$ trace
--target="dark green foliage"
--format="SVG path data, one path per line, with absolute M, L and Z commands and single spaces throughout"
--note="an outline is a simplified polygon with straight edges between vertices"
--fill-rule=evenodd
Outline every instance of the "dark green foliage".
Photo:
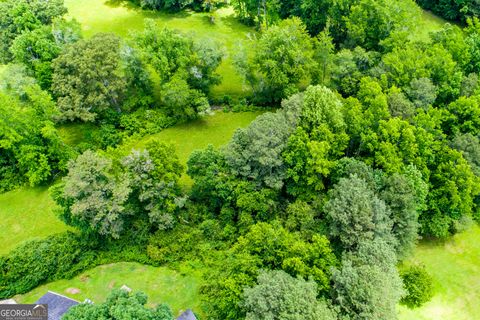
M 80 271 L 92 265 L 95 255 L 86 254 L 84 250 L 88 250 L 88 242 L 82 242 L 78 236 L 70 233 L 53 236 L 44 240 L 35 240 L 26 243 L 20 246 L 8 255 L 0 258 L 0 298 L 8 298 L 19 293 L 24 293 L 48 280 L 71 277 Z
M 69 309 L 62 319 L 81 320 L 97 319 L 114 320 L 127 319 L 150 320 L 174 320 L 172 312 L 168 306 L 164 304 L 160 304 L 153 309 L 146 307 L 147 299 L 147 295 L 142 292 L 130 293 L 121 289 L 113 289 L 104 302 L 95 304 L 89 303 L 83 303 L 75 306 Z
M 345 254 L 342 260 L 342 266 L 340 270 L 334 270 L 332 278 L 333 282 L 332 286 L 334 303 L 340 307 L 341 314 L 349 318 L 378 320 L 393 319 L 397 318 L 396 306 L 403 294 L 402 283 L 395 267 L 395 255 L 391 246 L 381 241 L 377 240 L 373 242 L 368 241 L 360 245 L 358 252 Z
M 427 10 L 430 10 L 448 20 L 455 21 L 465 22 L 468 17 L 476 16 L 480 16 L 480 12 L 479 3 L 475 0 L 451 0 L 447 1 L 443 0 L 415 0 L 418 4 Z
M 286 168 L 282 158 L 282 154 L 286 147 L 288 138 L 293 130 L 285 116 L 281 111 L 276 113 L 267 113 L 260 116 L 250 124 L 249 128 L 243 129 L 238 129 L 229 143 L 225 151 L 225 159 L 233 174 L 252 181 L 259 185 L 275 189 L 281 189 L 286 175 Z
M 371 241 L 377 237 L 385 238 L 388 241 L 393 241 L 390 234 L 392 226 L 392 221 L 390 217 L 390 210 L 386 205 L 384 201 L 380 200 L 368 186 L 366 181 L 352 174 L 349 178 L 341 178 L 330 194 L 330 200 L 326 203 L 324 208 L 330 223 L 330 233 L 332 237 L 339 239 L 342 246 L 345 250 L 354 249 L 361 243 Z
M 246 320 L 253 320 L 269 319 L 276 320 L 292 320 L 296 319 L 315 320 L 332 320 L 336 319 L 335 313 L 329 309 L 328 305 L 323 301 L 317 301 L 317 286 L 315 282 L 311 281 L 306 281 L 300 278 L 295 279 L 283 271 L 261 271 L 258 277 L 258 284 L 251 288 L 246 288 L 244 292 L 245 300 L 243 304 L 246 311 Z
M 126 82 L 124 78 L 120 73 L 120 39 L 112 34 L 98 34 L 88 40 L 80 41 L 67 48 L 53 63 L 54 72 L 53 77 L 52 89 L 57 99 L 57 103 L 61 113 L 60 119 L 64 121 L 72 121 L 77 119 L 88 122 L 96 119 L 109 112 L 120 112 L 122 99 L 125 92 Z
M 462 152 L 463 156 L 471 166 L 473 172 L 478 176 L 480 176 L 480 140 L 478 136 L 475 136 L 469 133 L 461 135 L 456 135 L 451 143 L 451 147 L 457 150 Z
M 413 265 L 401 271 L 400 275 L 401 275 L 406 292 L 406 295 L 402 298 L 401 303 L 411 308 L 419 307 L 429 301 L 433 296 L 433 279 L 427 272 L 423 266 Z

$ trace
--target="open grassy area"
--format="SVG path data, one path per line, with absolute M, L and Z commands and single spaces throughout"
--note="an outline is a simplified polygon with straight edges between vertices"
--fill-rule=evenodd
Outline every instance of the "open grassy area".
M 224 113 L 218 110 L 214 116 L 206 116 L 200 119 L 166 129 L 159 133 L 154 135 L 149 135 L 138 141 L 133 141 L 126 143 L 123 147 L 127 149 L 141 149 L 149 140 L 156 139 L 174 145 L 180 161 L 185 164 L 185 166 L 192 151 L 204 148 L 211 144 L 217 147 L 226 144 L 231 138 L 236 129 L 248 126 L 261 112 Z M 183 185 L 188 187 L 191 183 L 191 179 L 184 173 L 180 182 Z
M 424 242 L 419 245 L 409 263 L 423 263 L 434 279 L 435 295 L 431 301 L 420 308 L 412 310 L 400 306 L 399 316 L 400 320 L 463 320 L 478 319 L 480 314 L 480 226 L 475 226 L 469 230 L 456 236 L 444 243 L 440 242 Z
M 421 10 L 421 18 L 418 22 L 416 32 L 412 36 L 413 39 L 427 41 L 429 40 L 429 34 L 436 31 L 440 30 L 447 21 L 437 16 L 430 12 L 425 10 Z
M 128 1 L 102 0 L 64 0 L 70 15 L 81 23 L 85 36 L 89 37 L 98 32 L 112 32 L 124 37 L 131 31 L 139 30 L 143 28 L 145 18 L 153 18 L 161 25 L 187 33 L 193 33 L 196 39 L 201 40 L 213 39 L 219 43 L 225 48 L 226 56 L 218 71 L 223 79 L 221 84 L 212 88 L 212 96 L 220 98 L 227 94 L 236 97 L 243 95 L 242 80 L 236 72 L 232 62 L 232 57 L 238 44 L 245 40 L 253 30 L 238 22 L 233 16 L 234 12 L 231 8 L 225 8 L 218 10 L 215 14 L 215 23 L 210 23 L 209 13 L 182 12 L 174 14 L 144 10 L 131 5 Z
M 17 246 L 22 242 L 29 239 L 45 237 L 49 235 L 61 232 L 66 230 L 67 226 L 56 217 L 53 211 L 54 207 L 53 200 L 50 198 L 47 187 L 39 188 L 24 188 L 2 194 L 0 194 L 0 255 L 5 254 Z
M 72 279 L 68 280 L 60 280 L 38 287 L 32 291 L 24 295 L 16 296 L 15 299 L 18 303 L 33 303 L 49 290 L 62 294 L 82 302 L 87 298 L 91 300 L 95 303 L 103 302 L 111 290 L 126 285 L 135 291 L 143 291 L 149 296 L 148 304 L 151 306 L 161 303 L 167 303 L 172 309 L 175 315 L 189 308 L 193 309 L 196 312 L 200 312 L 200 303 L 198 294 L 199 281 L 198 276 L 190 272 L 189 275 L 183 275 L 176 271 L 162 267 L 145 266 L 137 263 L 117 263 L 113 264 L 100 266 L 87 271 Z M 72 289 L 79 289 L 80 293 L 72 294 Z

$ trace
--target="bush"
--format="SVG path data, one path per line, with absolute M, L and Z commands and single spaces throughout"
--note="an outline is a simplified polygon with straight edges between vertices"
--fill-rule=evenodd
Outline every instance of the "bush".
M 71 278 L 84 271 L 98 265 L 118 262 L 122 261 L 148 264 L 152 262 L 147 256 L 145 248 L 146 236 L 131 234 L 117 241 L 106 241 L 101 238 L 87 238 L 71 232 L 61 233 L 44 239 L 28 241 L 5 256 L 0 256 L 0 299 L 6 299 L 18 294 L 26 293 L 41 284 L 51 281 Z
M 401 299 L 401 303 L 411 308 L 419 307 L 430 300 L 433 296 L 433 281 L 432 277 L 428 274 L 424 266 L 413 265 L 400 272 L 407 294 Z

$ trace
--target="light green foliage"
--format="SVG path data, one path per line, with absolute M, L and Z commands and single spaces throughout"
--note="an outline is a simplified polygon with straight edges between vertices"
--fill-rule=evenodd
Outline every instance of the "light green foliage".
M 99 34 L 88 40 L 80 41 L 67 48 L 53 63 L 54 72 L 53 76 L 52 89 L 57 98 L 57 103 L 61 113 L 61 120 L 70 121 L 78 119 L 86 122 L 90 122 L 111 112 L 120 112 L 121 104 L 126 85 L 124 77 L 120 73 L 120 39 L 112 34 Z
M 117 320 L 124 319 L 153 320 L 174 320 L 173 314 L 168 306 L 162 304 L 153 309 L 145 307 L 147 300 L 147 295 L 142 292 L 130 293 L 121 289 L 114 289 L 110 294 L 104 303 L 91 304 L 87 303 L 80 304 L 71 308 L 62 318 L 68 320 L 106 319 Z
M 331 236 L 339 239 L 344 249 L 355 249 L 360 243 L 371 241 L 375 238 L 380 237 L 392 241 L 390 233 L 392 226 L 392 222 L 390 216 L 390 210 L 385 203 L 376 196 L 373 191 L 369 189 L 365 180 L 361 179 L 354 175 L 349 176 L 351 177 L 341 179 L 329 194 L 330 200 L 325 204 L 324 209 L 330 223 L 330 232 Z
M 432 170 L 430 181 L 430 190 L 427 198 L 428 208 L 420 217 L 422 225 L 423 233 L 434 235 L 434 236 L 444 238 L 455 232 L 455 224 L 464 219 L 472 216 L 474 208 L 474 198 L 480 193 L 480 186 L 479 181 L 472 171 L 470 166 L 459 151 L 447 148 L 437 152 L 435 166 Z
M 67 11 L 63 4 L 63 0 L 55 0 L 51 1 L 35 0 L 31 1 L 25 0 L 10 0 L 0 2 L 0 24 L 2 27 L 0 30 L 0 61 L 4 63 L 12 60 L 12 56 L 9 50 L 13 40 L 22 33 L 37 29 L 44 25 L 48 25 L 57 17 L 63 16 Z
M 74 20 L 69 22 L 59 19 L 54 21 L 52 25 L 46 25 L 34 30 L 25 32 L 18 36 L 13 42 L 10 49 L 15 61 L 22 63 L 32 72 L 42 88 L 49 89 L 51 85 L 52 75 L 52 68 L 51 63 L 60 53 L 65 46 L 75 42 L 81 38 L 80 29 L 80 25 Z
M 199 116 L 210 113 L 210 106 L 207 99 L 199 90 L 191 89 L 186 81 L 175 76 L 171 81 L 167 82 L 162 88 L 162 95 L 161 102 L 165 109 L 165 113 L 179 121 L 184 121 L 194 119 Z
M 0 190 L 7 190 L 26 182 L 33 186 L 46 182 L 51 179 L 56 172 L 63 171 L 72 151 L 64 145 L 60 138 L 52 120 L 56 110 L 50 96 L 36 85 L 29 81 L 24 81 L 22 73 L 11 72 L 11 82 L 3 85 L 11 95 L 0 93 L 0 161 L 1 165 L 0 174 Z
M 449 111 L 449 118 L 446 122 L 446 132 L 451 135 L 469 133 L 476 135 L 480 133 L 480 96 L 473 96 L 471 97 L 461 97 L 447 106 L 447 110 Z
M 160 101 L 164 107 L 167 114 L 178 120 L 194 119 L 199 115 L 203 115 L 209 112 L 210 108 L 208 101 L 205 96 L 209 91 L 210 87 L 221 82 L 216 70 L 222 60 L 223 54 L 217 45 L 211 41 L 195 42 L 192 37 L 185 36 L 178 32 L 159 27 L 154 20 L 148 19 L 145 23 L 145 29 L 141 32 L 135 32 L 131 34 L 130 39 L 131 45 L 138 49 L 145 63 L 152 67 L 161 84 Z
M 301 276 L 305 278 L 311 277 L 318 285 L 319 290 L 325 292 L 328 288 L 329 268 L 335 264 L 336 260 L 330 248 L 329 242 L 325 236 L 314 235 L 310 241 L 301 240 L 298 234 L 289 232 L 279 225 L 275 225 L 264 223 L 258 223 L 250 228 L 249 232 L 239 238 L 232 250 L 238 254 L 249 254 L 254 260 L 257 268 L 278 269 L 282 269 L 293 276 Z
M 299 114 L 299 127 L 289 139 L 287 147 L 283 155 L 287 166 L 287 191 L 293 195 L 308 198 L 314 197 L 315 193 L 325 188 L 324 181 L 334 166 L 336 161 L 342 154 L 347 145 L 348 137 L 345 132 L 346 128 L 341 110 L 342 104 L 339 98 L 330 90 L 322 86 L 311 86 L 305 92 Z
M 264 103 L 277 102 L 285 98 L 298 91 L 302 82 L 309 81 L 316 64 L 313 58 L 313 43 L 304 26 L 300 19 L 295 18 L 282 21 L 279 25 L 270 28 L 262 34 L 258 41 L 252 43 L 251 54 L 245 52 L 237 57 L 237 66 L 239 70 L 253 89 L 256 100 Z
M 336 319 L 335 313 L 331 311 L 325 302 L 317 300 L 317 285 L 312 281 L 306 281 L 300 278 L 295 279 L 283 271 L 262 271 L 258 277 L 258 284 L 251 288 L 246 288 L 244 292 L 245 299 L 244 306 L 246 310 L 246 320 L 253 320 L 267 319 L 278 320 L 294 320 L 298 319 L 313 320 L 331 320 Z
M 414 265 L 401 271 L 400 275 L 401 275 L 404 286 L 406 291 L 406 295 L 402 298 L 401 303 L 411 308 L 420 307 L 431 299 L 433 295 L 433 279 L 428 273 L 424 266 Z

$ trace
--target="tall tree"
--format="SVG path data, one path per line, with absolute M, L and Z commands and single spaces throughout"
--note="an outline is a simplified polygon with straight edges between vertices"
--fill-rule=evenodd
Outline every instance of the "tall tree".
M 120 71 L 120 39 L 112 34 L 97 34 L 90 39 L 77 42 L 65 50 L 53 63 L 54 72 L 53 77 L 52 89 L 57 99 L 58 106 L 61 112 L 61 120 L 68 121 L 79 120 L 89 122 L 96 120 L 100 116 L 104 116 L 110 112 L 121 112 L 122 100 L 126 85 L 126 81 Z
M 258 277 L 258 285 L 244 290 L 244 301 L 243 305 L 246 310 L 246 320 L 258 320 L 262 319 L 283 320 L 293 320 L 297 319 L 314 320 L 332 320 L 336 319 L 335 313 L 329 308 L 325 302 L 317 299 L 317 285 L 312 281 L 306 281 L 300 278 L 294 278 L 282 271 L 262 271 Z

